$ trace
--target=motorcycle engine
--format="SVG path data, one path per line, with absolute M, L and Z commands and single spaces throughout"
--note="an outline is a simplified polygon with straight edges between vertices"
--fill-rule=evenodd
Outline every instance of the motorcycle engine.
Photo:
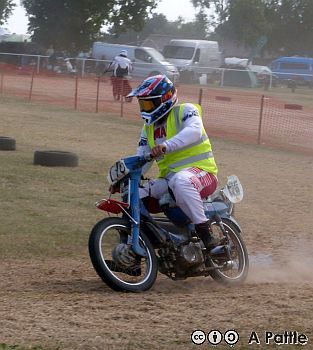
M 182 263 L 190 266 L 202 264 L 204 262 L 204 258 L 202 252 L 202 248 L 200 242 L 190 242 L 187 244 L 185 244 L 180 247 L 180 256 L 183 260 Z
M 190 242 L 181 245 L 177 247 L 171 247 L 161 248 L 159 251 L 159 271 L 164 274 L 173 279 L 178 279 L 185 278 L 193 276 L 197 276 L 204 266 L 204 256 L 202 252 L 204 248 L 202 241 L 196 242 Z

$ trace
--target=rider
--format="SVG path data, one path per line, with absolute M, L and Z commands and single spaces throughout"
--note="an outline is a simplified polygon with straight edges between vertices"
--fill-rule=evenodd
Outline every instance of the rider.
M 137 154 L 142 155 L 148 152 L 157 159 L 159 174 L 157 179 L 149 181 L 140 191 L 141 198 L 150 196 L 159 200 L 170 188 L 173 193 L 177 204 L 195 225 L 196 232 L 209 250 L 219 243 L 212 235 L 209 222 L 205 214 L 202 199 L 213 193 L 217 187 L 217 176 L 218 169 L 215 162 L 210 141 L 203 126 L 201 106 L 189 103 L 177 104 L 177 92 L 173 83 L 164 75 L 156 75 L 146 79 L 127 96 L 132 97 L 137 97 L 139 103 L 141 116 L 145 122 L 141 134 Z
M 116 100 L 120 100 L 120 95 L 126 96 L 132 89 L 128 80 L 124 78 L 127 77 L 132 69 L 131 60 L 127 56 L 127 50 L 122 50 L 114 59 L 111 63 L 106 71 L 112 70 L 113 72 L 111 79 L 113 90 L 113 95 Z M 130 103 L 131 99 L 125 99 Z
M 131 60 L 127 57 L 128 55 L 127 50 L 122 50 L 114 59 L 110 64 L 108 68 L 108 70 L 113 70 L 113 76 L 116 77 L 124 77 L 128 75 L 132 69 L 132 67 Z

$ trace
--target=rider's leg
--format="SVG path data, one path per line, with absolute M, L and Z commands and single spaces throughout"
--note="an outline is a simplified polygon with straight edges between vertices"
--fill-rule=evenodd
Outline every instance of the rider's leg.
M 141 199 L 147 197 L 152 197 L 158 199 L 160 199 L 162 195 L 166 193 L 168 190 L 168 181 L 165 179 L 161 178 L 159 179 L 150 179 L 143 187 L 139 188 L 139 195 Z
M 139 188 L 139 197 L 141 198 L 142 202 L 147 210 L 151 213 L 157 213 L 161 211 L 159 204 L 159 200 L 163 194 L 167 193 L 168 191 L 168 181 L 164 179 L 150 179 L 143 187 Z
M 190 169 L 185 169 L 175 174 L 169 181 L 169 186 L 173 191 L 177 204 L 192 221 L 195 225 L 196 231 L 199 236 L 203 241 L 207 248 L 211 249 L 213 247 L 218 243 L 214 238 L 207 218 L 204 211 L 203 202 L 200 193 L 204 193 L 208 196 L 214 192 L 217 186 L 217 180 L 215 176 L 207 173 L 195 168 L 188 168 Z

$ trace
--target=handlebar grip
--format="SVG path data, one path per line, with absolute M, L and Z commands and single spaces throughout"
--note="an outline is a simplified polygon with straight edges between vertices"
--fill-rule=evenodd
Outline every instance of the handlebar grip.
M 148 162 L 152 161 L 154 159 L 151 153 L 146 154 L 144 155 L 144 159 Z

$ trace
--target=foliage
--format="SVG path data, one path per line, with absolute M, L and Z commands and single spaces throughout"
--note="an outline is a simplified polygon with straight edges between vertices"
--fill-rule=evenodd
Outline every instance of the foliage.
M 3 24 L 6 19 L 8 18 L 12 11 L 15 6 L 13 2 L 13 0 L 0 0 L 0 24 Z
M 272 29 L 270 35 L 270 40 L 269 44 L 272 49 L 278 48 L 280 52 L 284 53 L 286 55 L 313 55 L 313 0 L 269 0 L 267 3 L 267 19 L 272 25 Z
M 162 14 L 153 14 L 151 18 L 148 19 L 140 32 L 136 32 L 135 30 L 130 30 L 125 33 L 118 33 L 114 25 L 109 32 L 109 34 L 104 34 L 100 39 L 108 42 L 134 44 L 140 44 L 151 35 L 167 36 L 169 39 L 174 38 L 199 39 L 209 39 L 208 20 L 207 15 L 200 10 L 194 21 L 186 22 L 180 16 L 174 21 L 168 21 L 166 17 Z
M 214 26 L 220 39 L 226 38 L 241 44 L 249 46 L 253 46 L 258 38 L 265 34 L 268 38 L 268 44 L 267 49 L 288 55 L 313 55 L 313 0 L 191 0 L 195 7 L 206 8 L 213 8 L 215 12 L 214 16 L 215 22 L 210 24 Z
M 144 21 L 148 14 L 156 5 L 157 0 L 79 0 L 21 0 L 29 18 L 29 30 L 33 32 L 33 40 L 47 47 L 52 44 L 59 49 L 66 49 L 70 51 L 77 51 L 78 49 L 89 48 L 91 43 L 99 33 L 103 25 L 108 24 L 114 24 L 119 32 L 132 28 L 138 30 L 143 26 Z
M 265 17 L 265 3 L 261 0 L 234 0 L 229 3 L 227 11 L 226 13 L 224 9 L 222 15 L 225 19 L 225 23 L 217 27 L 217 32 L 222 36 L 227 36 L 231 39 L 249 46 L 253 46 L 259 37 L 268 32 L 268 23 Z

